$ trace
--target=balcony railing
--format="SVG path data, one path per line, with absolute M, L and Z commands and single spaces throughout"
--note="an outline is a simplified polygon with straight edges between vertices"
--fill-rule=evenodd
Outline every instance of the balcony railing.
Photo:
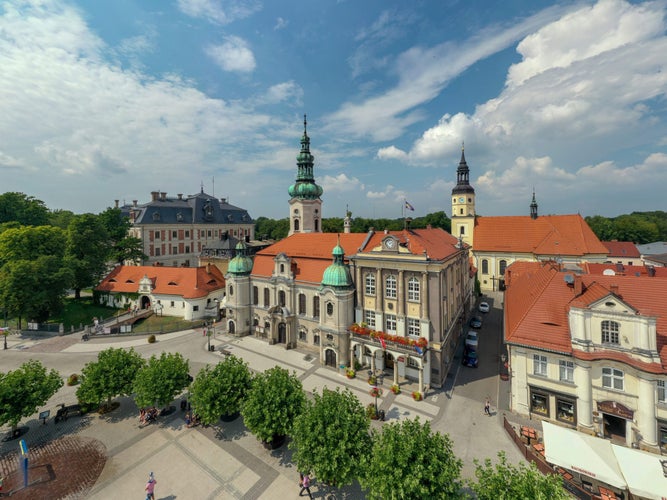
M 412 354 L 423 355 L 428 348 L 428 340 L 422 336 L 417 339 L 396 335 L 389 334 L 384 332 L 375 330 L 361 325 L 353 324 L 348 329 L 354 338 L 379 345 L 388 347 L 394 350 Z

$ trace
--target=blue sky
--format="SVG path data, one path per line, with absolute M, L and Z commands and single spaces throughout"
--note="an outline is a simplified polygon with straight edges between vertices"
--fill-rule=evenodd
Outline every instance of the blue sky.
M 242 0 L 62 0 L 4 1 L 0 3 L 0 173 L 3 191 L 20 191 L 44 201 L 49 208 L 98 213 L 118 200 L 148 202 L 151 191 L 190 194 L 203 190 L 249 210 L 251 216 L 287 217 L 288 186 L 294 181 L 304 112 L 307 116 L 317 183 L 324 187 L 323 216 L 343 216 L 347 205 L 356 217 L 400 217 L 403 198 L 415 206 L 415 217 L 443 209 L 450 216 L 450 198 L 463 141 L 480 215 L 528 215 L 533 188 L 542 214 L 617 215 L 634 211 L 667 210 L 664 191 L 667 184 L 667 59 L 666 2 L 506 0 L 500 3 L 481 0 L 368 0 L 266 1 Z

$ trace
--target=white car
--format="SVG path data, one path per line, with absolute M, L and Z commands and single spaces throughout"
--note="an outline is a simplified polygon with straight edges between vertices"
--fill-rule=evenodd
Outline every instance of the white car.
M 465 346 L 470 349 L 476 351 L 478 346 L 478 332 L 470 330 L 467 334 L 466 337 L 465 342 Z
M 488 303 L 486 302 L 481 302 L 478 307 L 479 311 L 484 313 L 488 313 L 490 309 L 490 307 Z

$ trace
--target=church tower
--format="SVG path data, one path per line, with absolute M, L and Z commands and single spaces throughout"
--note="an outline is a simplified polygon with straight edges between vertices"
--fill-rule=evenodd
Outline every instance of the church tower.
M 469 169 L 464 156 L 464 148 L 462 147 L 461 158 L 457 170 L 457 183 L 452 192 L 452 203 L 451 234 L 456 237 L 461 239 L 466 244 L 473 246 L 473 235 L 475 220 L 475 193 L 474 189 L 469 182 Z
M 250 276 L 253 266 L 253 259 L 247 255 L 247 249 L 244 241 L 239 241 L 236 246 L 235 250 L 236 254 L 229 262 L 226 277 L 226 288 L 227 330 L 230 335 L 243 336 L 251 333 L 251 327 L 252 288 Z
M 322 202 L 321 197 L 323 188 L 315 183 L 313 171 L 314 157 L 310 152 L 310 140 L 307 134 L 307 124 L 306 115 L 304 115 L 304 131 L 301 141 L 301 150 L 297 157 L 297 175 L 295 184 L 291 185 L 288 190 L 290 197 L 290 226 L 289 235 L 296 233 L 320 233 L 322 216 L 321 209 Z
M 533 193 L 532 200 L 530 206 L 530 216 L 533 220 L 538 218 L 538 205 L 536 201 L 535 195 L 535 191 L 533 189 Z

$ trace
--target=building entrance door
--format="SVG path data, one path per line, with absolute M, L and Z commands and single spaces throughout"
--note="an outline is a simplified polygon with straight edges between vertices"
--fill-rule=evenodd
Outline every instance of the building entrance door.
M 607 438 L 625 441 L 626 439 L 626 433 L 627 421 L 623 418 L 605 413 L 603 413 L 604 434 L 605 438 Z
M 281 322 L 278 326 L 278 343 L 286 344 L 286 324 Z
M 334 367 L 335 368 L 337 366 L 336 361 L 336 354 L 334 350 L 332 349 L 327 349 L 325 352 L 325 365 L 330 367 Z

